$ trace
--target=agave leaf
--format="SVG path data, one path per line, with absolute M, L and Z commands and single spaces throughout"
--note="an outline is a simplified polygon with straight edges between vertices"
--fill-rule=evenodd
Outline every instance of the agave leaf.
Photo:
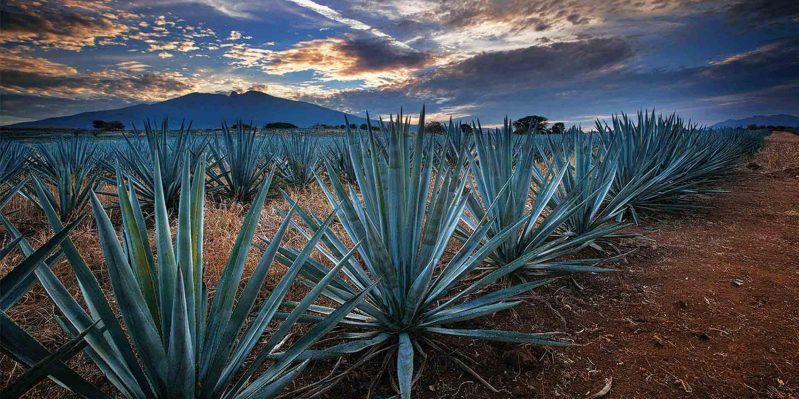
M 56 234 L 49 240 L 0 279 L 0 301 L 4 304 L 14 304 L 18 299 L 18 292 L 26 293 L 34 281 L 33 276 L 34 270 L 40 266 L 45 258 L 65 239 L 71 229 L 75 227 L 80 221 L 80 219 L 70 224 L 64 229 Z M 17 243 L 21 242 L 22 236 L 18 236 L 16 240 Z M 8 310 L 5 306 L 3 310 Z
M 131 337 L 140 351 L 144 366 L 151 380 L 162 386 L 166 384 L 165 378 L 167 370 L 167 354 L 159 333 L 159 328 L 150 314 L 140 288 L 131 268 L 125 258 L 110 220 L 104 211 L 96 195 L 92 195 L 92 205 L 97 223 L 98 233 L 110 276 L 114 293 Z M 161 306 L 171 305 L 172 301 L 162 301 Z
M 562 341 L 550 339 L 551 334 L 541 333 L 522 333 L 510 331 L 469 329 L 455 329 L 439 327 L 428 327 L 427 331 L 433 333 L 456 336 L 495 341 L 516 343 L 531 344 L 545 346 L 568 346 L 569 344 Z
M 401 397 L 404 399 L 410 399 L 411 395 L 413 376 L 413 371 L 414 367 L 413 362 L 414 352 L 413 345 L 407 333 L 401 333 L 399 336 L 399 348 L 397 354 L 397 361 L 398 379 Z
M 20 397 L 40 381 L 50 376 L 59 384 L 83 397 L 90 398 L 108 398 L 104 393 L 86 381 L 76 373 L 66 367 L 62 362 L 74 356 L 86 345 L 84 338 L 89 331 L 96 326 L 97 322 L 65 344 L 55 352 L 44 355 L 47 351 L 42 347 L 35 340 L 22 330 L 1 311 L 0 318 L 2 345 L 4 350 L 12 351 L 11 347 L 16 347 L 11 354 L 27 353 L 22 357 L 30 359 L 30 354 L 35 352 L 34 358 L 40 359 L 28 370 L 0 392 L 3 397 Z

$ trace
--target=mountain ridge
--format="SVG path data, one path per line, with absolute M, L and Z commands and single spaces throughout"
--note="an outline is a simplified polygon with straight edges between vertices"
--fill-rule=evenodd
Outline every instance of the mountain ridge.
M 795 127 L 799 126 L 799 117 L 787 114 L 775 114 L 773 115 L 755 115 L 750 117 L 738 119 L 729 119 L 712 125 L 713 128 L 746 127 L 750 125 L 763 126 L 782 126 Z
M 345 123 L 345 114 L 351 123 L 363 123 L 366 119 L 307 102 L 282 98 L 256 91 L 248 91 L 244 93 L 233 92 L 226 94 L 193 92 L 188 94 L 152 104 L 137 104 L 121 108 L 84 112 L 72 115 L 47 118 L 35 121 L 23 122 L 2 126 L 6 128 L 58 128 L 91 129 L 93 120 L 116 121 L 124 122 L 126 128 L 142 125 L 145 120 L 168 118 L 169 120 L 191 122 L 193 128 L 219 128 L 223 122 L 241 120 L 245 123 L 253 123 L 259 126 L 273 122 L 288 122 L 300 127 L 310 127 L 316 124 L 341 125 Z

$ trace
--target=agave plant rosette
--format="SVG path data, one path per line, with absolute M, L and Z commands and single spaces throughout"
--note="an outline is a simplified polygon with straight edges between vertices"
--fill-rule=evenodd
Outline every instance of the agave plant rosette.
M 344 303 L 363 290 L 368 294 L 341 322 L 344 342 L 323 353 L 308 350 L 306 357 L 362 352 L 362 360 L 390 351 L 387 359 L 394 359 L 399 390 L 402 398 L 410 398 L 417 363 L 424 363 L 429 351 L 446 352 L 440 338 L 446 336 L 545 345 L 563 345 L 548 334 L 462 328 L 453 325 L 491 314 L 518 304 L 516 296 L 548 282 L 544 280 L 493 290 L 489 288 L 493 283 L 524 265 L 525 257 L 486 274 L 476 273 L 480 263 L 520 226 L 521 221 L 487 239 L 490 221 L 480 224 L 451 258 L 445 261 L 445 250 L 459 223 L 471 192 L 465 187 L 467 170 L 466 155 L 462 153 L 460 161 L 436 171 L 433 165 L 445 150 L 423 133 L 424 110 L 419 119 L 419 133 L 412 135 L 409 121 L 400 116 L 384 125 L 385 152 L 380 150 L 376 134 L 370 131 L 365 139 L 361 133 L 348 130 L 349 150 L 355 168 L 360 195 L 351 185 L 347 190 L 337 179 L 331 179 L 331 189 L 317 175 L 317 180 L 331 204 L 339 204 L 338 216 L 349 241 L 360 244 L 356 251 L 360 257 L 347 259 L 339 274 L 322 293 L 335 303 Z M 324 254 L 337 264 L 349 254 L 344 239 L 325 229 L 320 218 L 313 214 L 298 210 L 304 226 L 295 226 L 310 240 L 323 231 L 320 247 Z M 309 287 L 313 287 L 332 269 L 313 259 L 307 259 L 302 274 Z M 290 248 L 282 248 L 280 260 L 292 265 L 301 254 Z M 335 310 L 322 306 L 315 306 L 308 316 L 325 316 Z
M 459 122 L 455 122 L 450 118 L 449 122 L 446 126 L 445 135 L 445 143 L 441 144 L 447 147 L 445 154 L 445 158 L 447 162 L 452 163 L 456 162 L 460 159 L 460 154 L 466 151 L 470 152 L 474 150 L 474 143 L 471 137 L 471 135 L 474 130 L 474 126 L 468 125 L 464 125 L 470 127 L 469 129 L 465 129 L 463 124 Z
M 716 184 L 719 178 L 729 173 L 742 154 L 741 148 L 732 141 L 723 140 L 709 132 L 686 123 L 675 114 L 666 117 L 658 116 L 653 112 L 639 112 L 636 120 L 624 114 L 620 117 L 614 116 L 610 125 L 597 122 L 597 128 L 603 138 L 605 151 L 618 153 L 618 164 L 615 181 L 610 194 L 615 195 L 625 189 L 635 193 L 627 207 L 634 223 L 639 222 L 641 212 L 652 214 L 690 210 L 698 207 L 690 200 L 697 194 L 715 193 L 720 191 Z
M 16 191 L 12 189 L 15 184 L 18 177 L 22 174 L 29 159 L 30 151 L 26 146 L 7 139 L 0 139 L 0 197 L 3 197 L 7 193 Z
M 154 208 L 155 190 L 155 157 L 160 159 L 160 172 L 167 208 L 171 210 L 176 208 L 178 204 L 178 195 L 180 191 L 181 177 L 185 169 L 192 168 L 188 161 L 193 159 L 187 154 L 199 154 L 193 150 L 194 142 L 190 134 L 191 130 L 191 123 L 187 127 L 183 122 L 177 131 L 172 133 L 169 128 L 168 119 L 163 119 L 160 128 L 153 126 L 148 119 L 144 125 L 144 140 L 142 140 L 141 133 L 134 125 L 133 137 L 126 136 L 125 140 L 127 145 L 125 150 L 116 150 L 116 160 L 122 168 L 123 173 L 129 178 L 139 198 L 144 206 L 148 208 Z M 110 170 L 120 170 L 113 165 L 109 165 Z
M 269 187 L 262 185 L 247 215 L 211 301 L 203 279 L 203 224 L 206 160 L 201 156 L 191 178 L 188 169 L 182 169 L 176 235 L 173 243 L 160 173 L 158 154 L 154 158 L 155 215 L 155 252 L 151 248 L 141 208 L 132 183 L 119 176 L 117 186 L 122 224 L 122 243 L 97 197 L 92 195 L 92 205 L 106 265 L 122 323 L 118 319 L 94 276 L 70 240 L 64 240 L 62 247 L 75 273 L 89 313 L 72 297 L 57 277 L 47 268 L 36 269 L 37 277 L 64 316 L 59 319 L 63 329 L 73 336 L 100 321 L 106 332 L 90 331 L 85 335 L 89 357 L 124 397 L 139 398 L 267 398 L 276 394 L 304 368 L 307 362 L 297 362 L 298 357 L 354 308 L 361 296 L 356 295 L 289 345 L 283 343 L 289 330 L 319 295 L 340 268 L 336 266 L 282 321 L 273 335 L 265 337 L 264 332 L 273 320 L 299 271 L 319 238 L 312 239 L 265 300 L 258 299 L 281 240 L 289 225 L 289 219 L 284 221 L 241 292 L 237 295 L 247 257 Z M 35 184 L 46 213 L 55 231 L 62 231 L 62 225 L 47 201 L 42 185 L 36 179 Z M 282 345 L 287 346 L 277 361 L 268 356 Z
M 607 234 L 608 230 L 598 230 L 579 235 L 563 235 L 558 232 L 597 194 L 592 192 L 588 198 L 581 198 L 576 192 L 553 201 L 569 169 L 565 167 L 556 170 L 550 169 L 544 174 L 537 169 L 536 154 L 544 153 L 537 149 L 538 136 L 535 130 L 526 135 L 514 135 L 512 124 L 506 119 L 502 127 L 490 130 L 477 126 L 474 133 L 475 145 L 474 155 L 470 152 L 473 183 L 479 195 L 469 197 L 464 220 L 470 228 L 458 230 L 458 237 L 465 242 L 473 232 L 479 229 L 483 220 L 489 220 L 486 238 L 494 240 L 501 236 L 500 242 L 486 259 L 485 266 L 490 269 L 501 269 L 507 265 L 523 260 L 523 264 L 517 276 L 538 276 L 582 271 L 591 272 L 606 270 L 593 266 L 593 260 L 566 259 L 566 255 L 573 255 L 593 240 Z M 531 182 L 537 173 L 542 178 L 534 193 L 531 188 Z M 568 156 L 558 152 L 542 155 L 546 157 Z M 569 159 L 562 159 L 559 164 L 567 164 Z M 531 195 L 533 199 L 528 209 L 528 199 Z
M 103 179 L 102 170 L 99 166 L 100 159 L 95 144 L 86 139 L 76 137 L 68 140 L 60 138 L 54 144 L 41 144 L 37 146 L 36 154 L 31 163 L 33 170 L 54 188 L 55 196 L 49 190 L 45 192 L 50 195 L 49 201 L 55 208 L 62 220 L 69 220 L 81 214 L 89 203 L 90 194 L 93 190 L 97 190 Z
M 287 137 L 282 137 L 282 150 L 281 159 L 277 162 L 277 167 L 279 174 L 283 181 L 290 185 L 294 186 L 303 187 L 310 183 L 314 180 L 314 174 L 318 169 L 320 164 L 321 158 L 319 154 L 319 142 L 305 133 L 295 133 Z
M 331 178 L 336 177 L 341 179 L 346 183 L 355 183 L 357 179 L 352 161 L 349 155 L 348 144 L 346 140 L 336 140 L 329 146 L 328 158 L 327 160 L 335 173 L 335 175 L 328 176 Z
M 221 192 L 224 196 L 240 202 L 245 202 L 250 200 L 256 195 L 261 184 L 270 184 L 272 175 L 268 173 L 271 160 L 271 153 L 266 155 L 265 146 L 267 139 L 257 139 L 256 129 L 246 129 L 240 121 L 235 126 L 235 132 L 223 123 L 221 135 L 216 136 L 215 145 L 209 146 L 211 159 L 207 173 L 213 184 L 213 191 Z
M 539 145 L 538 156 L 547 171 L 557 171 L 566 170 L 564 177 L 552 198 L 552 206 L 556 207 L 565 199 L 576 197 L 578 210 L 561 226 L 559 235 L 582 236 L 600 230 L 600 236 L 596 241 L 604 241 L 608 238 L 618 236 L 616 232 L 627 226 L 619 223 L 629 201 L 636 196 L 635 186 L 624 187 L 613 194 L 609 193 L 614 183 L 618 166 L 617 153 L 604 151 L 601 147 L 601 140 L 597 134 L 586 134 L 576 127 L 572 127 L 560 138 L 554 139 L 548 138 L 543 145 Z M 537 168 L 533 169 L 533 187 L 540 191 L 547 183 L 547 175 Z M 597 249 L 603 249 L 593 241 L 591 246 Z

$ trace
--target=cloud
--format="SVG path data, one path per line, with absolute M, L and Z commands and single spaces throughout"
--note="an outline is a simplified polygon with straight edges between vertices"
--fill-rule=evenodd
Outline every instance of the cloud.
M 52 77 L 76 75 L 78 70 L 70 66 L 50 61 L 44 58 L 27 56 L 10 52 L 7 50 L 0 50 L 0 70 L 5 71 L 24 71 L 43 76 Z M 8 82 L 8 78 L 4 76 L 0 84 Z
M 799 22 L 799 2 L 792 0 L 744 0 L 734 2 L 727 7 L 727 11 L 729 15 L 736 19 L 744 19 L 756 24 L 769 23 L 784 23 Z
M 357 15 L 371 16 L 378 15 L 390 21 L 396 30 L 419 45 L 450 53 L 473 54 L 485 51 L 510 50 L 555 42 L 582 40 L 588 35 L 601 37 L 639 35 L 653 35 L 682 23 L 685 17 L 695 15 L 705 15 L 721 12 L 731 4 L 750 0 L 579 0 L 557 1 L 503 0 L 387 0 L 383 1 L 363 0 L 351 6 L 349 12 Z
M 120 62 L 116 64 L 117 68 L 124 71 L 139 73 L 145 71 L 151 67 L 150 65 L 146 64 L 136 61 L 123 61 L 125 62 Z
M 407 46 L 382 31 L 356 19 L 346 17 L 337 11 L 327 6 L 315 2 L 311 0 L 287 0 L 298 5 L 299 6 L 312 11 L 328 19 L 346 26 L 353 30 L 367 32 L 379 38 L 393 42 L 399 46 Z
M 177 51 L 184 52 L 189 52 L 199 50 L 200 48 L 196 46 L 194 41 L 192 40 L 187 40 L 178 44 L 177 49 Z
M 432 58 L 427 54 L 397 45 L 388 40 L 377 38 L 327 38 L 300 42 L 289 49 L 278 51 L 255 48 L 242 44 L 232 45 L 223 56 L 234 60 L 233 65 L 244 67 L 256 67 L 269 74 L 282 75 L 309 70 L 316 72 L 322 80 L 337 80 L 344 81 L 363 80 L 367 86 L 380 86 L 408 78 L 415 71 L 428 65 Z
M 399 106 L 414 110 L 426 103 L 432 116 L 445 120 L 448 115 L 459 117 L 482 117 L 484 122 L 497 123 L 504 114 L 516 118 L 534 113 L 573 123 L 590 122 L 591 117 L 654 107 L 665 112 L 678 111 L 699 121 L 709 122 L 742 113 L 795 112 L 799 107 L 799 97 L 794 96 L 799 84 L 799 39 L 789 39 L 770 42 L 750 51 L 721 58 L 711 63 L 692 67 L 674 68 L 645 67 L 638 64 L 635 55 L 636 44 L 620 39 L 588 39 L 580 41 L 481 54 L 443 66 L 396 86 L 366 89 L 343 90 L 321 100 L 324 105 L 336 105 L 355 112 L 371 111 L 374 115 L 396 112 Z
M 90 14 L 68 8 L 55 9 L 40 7 L 18 7 L 11 4 L 4 4 L 0 12 L 0 17 L 3 26 L 0 30 L 0 43 L 30 43 L 40 47 L 48 47 L 69 50 L 79 50 L 85 47 L 94 46 L 98 40 L 105 38 L 113 38 L 123 34 L 129 30 L 128 26 L 115 20 L 103 16 Z
M 6 52 L 1 52 L 0 57 L 0 75 L 4 76 L 0 84 L 0 90 L 3 94 L 32 95 L 44 97 L 77 98 L 91 99 L 102 98 L 112 98 L 141 101 L 153 101 L 162 100 L 193 91 L 198 84 L 195 80 L 174 72 L 136 73 L 146 68 L 145 64 L 130 61 L 119 64 L 117 69 L 82 73 L 70 66 L 53 62 L 45 59 Z
M 228 40 L 233 40 L 233 41 L 241 39 L 242 36 L 240 32 L 235 30 L 232 30 L 229 35 L 228 38 Z
M 557 43 L 546 46 L 534 46 L 513 50 L 483 53 L 441 68 L 417 80 L 406 88 L 411 93 L 425 97 L 453 100 L 462 99 L 473 99 L 492 95 L 504 96 L 515 91 L 551 87 L 566 83 L 577 84 L 582 80 L 596 79 L 621 69 L 630 61 L 634 54 L 632 47 L 627 41 L 620 39 L 592 39 L 582 41 Z

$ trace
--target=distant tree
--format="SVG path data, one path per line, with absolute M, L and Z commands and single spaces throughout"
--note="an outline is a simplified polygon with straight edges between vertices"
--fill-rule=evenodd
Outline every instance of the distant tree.
M 425 129 L 425 133 L 438 134 L 444 134 L 446 130 L 443 125 L 439 122 L 430 122 L 426 124 Z
M 548 124 L 548 120 L 546 117 L 537 115 L 530 115 L 519 119 L 513 123 L 514 133 L 519 134 L 525 134 L 529 132 L 533 129 L 537 127 L 538 130 L 542 132 L 546 131 L 546 127 Z
M 471 125 L 464 123 L 460 125 L 460 126 L 462 133 L 464 133 L 469 134 L 473 132 L 473 128 Z
M 366 130 L 368 129 L 368 125 L 366 123 L 362 123 L 359 128 L 362 130 Z
M 231 126 L 234 129 L 242 128 L 243 129 L 248 130 L 253 128 L 254 127 L 250 124 L 244 123 L 240 121 L 237 122 Z
M 291 123 L 285 122 L 272 122 L 264 125 L 265 130 L 266 129 L 294 129 L 298 128 L 297 126 Z
M 558 123 L 553 124 L 551 128 L 551 133 L 556 134 L 561 134 L 565 132 L 565 124 L 561 122 L 556 122 Z
M 351 124 L 349 125 L 350 129 L 357 129 L 358 125 L 353 123 L 354 124 Z
M 112 121 L 94 120 L 92 123 L 94 129 L 103 130 L 124 130 L 125 126 L 122 122 L 118 121 Z
M 759 128 L 759 126 L 755 124 L 751 124 L 747 126 L 748 131 L 749 130 L 758 130 Z

